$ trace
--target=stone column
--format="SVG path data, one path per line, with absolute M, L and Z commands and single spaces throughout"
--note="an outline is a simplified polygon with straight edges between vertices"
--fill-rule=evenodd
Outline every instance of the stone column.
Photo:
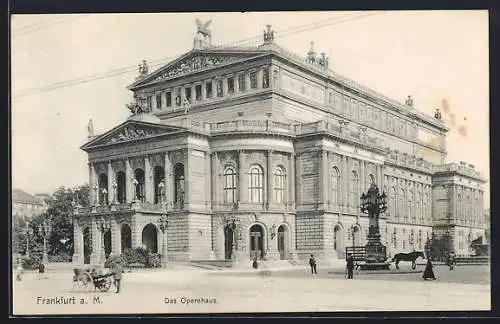
M 251 89 L 250 75 L 250 71 L 246 71 L 244 72 L 245 74 L 245 87 L 246 91 L 249 89 Z
M 208 151 L 206 151 L 205 153 L 204 151 L 205 157 L 205 208 L 207 211 L 211 209 L 211 191 L 210 166 L 210 156 Z
M 189 187 L 191 183 L 190 182 L 191 159 L 192 150 L 192 149 L 189 148 L 185 150 L 185 172 L 184 176 L 185 180 L 185 184 L 184 191 L 185 189 L 184 199 L 184 203 L 185 209 L 189 209 L 189 205 L 188 205 L 191 200 L 190 197 L 190 191 Z
M 217 96 L 217 87 L 216 85 L 219 80 L 220 79 L 215 78 L 213 79 L 212 80 L 212 98 L 218 97 Z
M 144 158 L 145 172 L 145 197 L 146 203 L 153 203 L 154 201 L 154 186 L 152 170 L 151 163 L 151 156 L 147 154 Z
M 300 161 L 301 157 L 301 153 L 296 153 L 295 156 L 295 162 L 294 160 L 295 166 L 295 171 L 296 175 L 295 186 L 294 191 L 295 189 L 295 206 L 296 208 L 300 205 L 301 201 L 301 194 L 300 190 L 302 181 L 302 175 Z
M 73 222 L 73 227 L 74 249 L 74 253 L 72 259 L 72 263 L 75 264 L 83 264 L 83 246 L 81 236 L 83 236 L 83 234 L 76 218 Z
M 93 186 L 97 185 L 97 177 L 95 169 L 95 165 L 92 163 L 88 163 L 89 169 L 89 174 L 90 198 L 90 202 L 91 206 L 95 206 L 98 201 L 98 195 L 96 198 L 96 193 Z
M 196 98 L 196 85 L 194 84 L 192 84 L 190 88 L 191 88 L 191 97 L 190 102 L 191 104 L 196 102 L 197 101 Z
M 266 203 L 267 209 L 271 209 L 271 205 L 274 201 L 273 196 L 273 187 L 272 183 L 273 177 L 272 155 L 272 151 L 268 149 L 267 154 L 267 175 L 266 188 L 267 196 L 266 194 L 267 199 Z
M 127 203 L 131 203 L 134 199 L 134 191 L 132 181 L 133 176 L 130 164 L 130 159 L 126 157 L 125 162 L 125 177 L 126 197 L 126 201 Z
M 245 178 L 245 172 L 244 157 L 244 153 L 241 149 L 238 152 L 238 199 L 240 203 L 244 203 L 248 202 L 248 200 L 244 198 L 249 196 L 247 194 L 246 197 L 244 193 L 245 191 L 245 183 L 246 185 Z
M 291 208 L 295 209 L 295 194 L 296 190 L 295 185 L 296 180 L 295 165 L 295 154 L 291 153 L 289 157 L 289 170 L 288 174 L 290 175 L 288 176 L 289 182 L 289 192 L 287 196 L 287 202 Z
M 206 96 L 206 85 L 207 85 L 206 81 L 202 81 L 201 86 L 201 100 L 204 101 L 207 99 Z
M 238 74 L 235 74 L 234 77 L 234 93 L 240 92 L 239 91 L 239 79 Z
M 114 255 L 120 255 L 121 253 L 121 234 L 120 229 L 115 218 L 111 218 L 110 221 L 111 244 L 111 254 Z
M 112 204 L 113 203 L 114 195 L 113 197 L 114 193 L 113 183 L 115 180 L 114 170 L 113 170 L 111 161 L 108 161 L 108 186 L 107 190 L 108 192 L 108 196 L 107 200 L 108 204 Z
M 257 71 L 257 89 L 262 89 L 263 85 L 263 72 L 262 68 L 259 68 Z
M 165 152 L 164 155 L 164 160 L 165 164 L 164 168 L 165 176 L 164 182 L 165 186 L 164 188 L 165 192 L 164 193 L 164 197 L 167 209 L 172 207 L 173 200 L 173 185 L 172 172 L 173 172 L 170 158 L 169 153 L 170 152 Z
M 328 152 L 324 149 L 318 153 L 320 153 L 320 161 L 319 166 L 320 164 L 319 181 L 319 196 L 318 198 L 320 202 L 321 209 L 327 209 L 328 205 L 329 190 L 328 181 Z
M 92 216 L 91 224 L 91 228 L 92 248 L 92 252 L 90 256 L 90 263 L 93 264 L 97 264 L 100 262 L 101 250 L 101 236 L 100 231 L 98 227 L 96 218 Z
M 213 152 L 211 155 L 211 171 L 212 175 L 211 173 L 212 182 L 211 180 L 212 192 L 212 208 L 214 209 L 218 209 L 221 202 L 218 193 L 218 171 L 219 173 L 218 166 L 218 156 L 217 152 Z
M 359 186 L 359 190 L 361 193 L 367 191 L 371 183 L 368 184 L 367 181 L 366 168 L 366 163 L 364 160 L 360 160 L 360 173 L 359 178 L 360 176 Z
M 222 78 L 222 89 L 223 97 L 226 97 L 228 93 L 228 85 L 227 78 L 228 77 L 224 76 Z

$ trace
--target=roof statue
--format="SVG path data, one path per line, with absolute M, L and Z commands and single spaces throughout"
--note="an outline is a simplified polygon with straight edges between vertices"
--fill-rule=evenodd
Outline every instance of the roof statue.
M 439 109 L 436 109 L 434 114 L 434 118 L 435 118 L 439 120 L 443 119 L 442 118 L 442 117 L 441 113 Z
M 148 73 L 148 65 L 146 60 L 142 60 L 142 64 L 139 64 L 138 69 L 139 67 L 139 78 L 146 76 Z
M 92 119 L 89 119 L 87 127 L 88 133 L 88 137 L 90 138 L 94 136 L 93 121 Z
M 412 107 L 413 107 L 413 99 L 411 95 L 408 95 L 408 97 L 405 101 L 405 105 Z
M 308 53 L 307 54 L 307 61 L 310 63 L 314 63 L 316 62 L 316 58 L 315 56 L 316 54 L 314 50 L 314 42 L 311 42 L 311 47 Z
M 318 62 L 320 66 L 322 66 L 324 68 L 328 68 L 328 58 L 325 53 L 321 53 L 321 57 L 320 57 Z
M 196 21 L 197 27 L 197 33 L 194 40 L 194 48 L 197 49 L 201 49 L 206 47 L 211 46 L 211 41 L 212 35 L 209 26 L 212 22 L 212 20 L 206 21 L 208 22 L 202 23 L 197 17 Z
M 272 26 L 268 24 L 267 26 L 266 24 L 267 30 L 266 32 L 266 30 L 263 32 L 264 42 L 265 43 L 267 44 L 275 42 L 274 41 L 274 31 L 271 30 L 271 28 Z
M 134 97 L 134 101 L 130 104 L 126 104 L 127 107 L 130 111 L 132 116 L 147 112 L 149 111 L 147 108 L 146 101 L 148 101 L 144 98 L 140 97 Z

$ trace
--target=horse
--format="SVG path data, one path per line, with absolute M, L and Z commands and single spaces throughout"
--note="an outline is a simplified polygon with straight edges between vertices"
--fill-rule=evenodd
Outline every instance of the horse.
M 396 269 L 400 270 L 399 269 L 399 262 L 402 261 L 407 261 L 412 262 L 412 269 L 414 270 L 416 267 L 416 259 L 419 257 L 425 258 L 425 256 L 423 252 L 419 251 L 419 252 L 414 251 L 410 253 L 399 253 L 394 256 L 391 261 L 391 262 L 395 262 Z

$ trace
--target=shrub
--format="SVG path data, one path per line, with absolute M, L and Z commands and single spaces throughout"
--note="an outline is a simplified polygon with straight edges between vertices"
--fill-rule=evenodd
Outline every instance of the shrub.
M 145 265 L 147 261 L 147 252 L 145 249 L 138 247 L 140 248 L 131 249 L 127 249 L 123 251 L 122 256 L 122 260 L 123 260 L 125 264 L 139 263 Z
M 66 253 L 59 253 L 61 254 L 53 255 L 49 255 L 48 258 L 49 262 L 53 263 L 53 262 L 57 263 L 58 262 L 70 262 L 72 261 L 72 257 L 70 254 Z
M 34 255 L 30 255 L 30 257 L 28 258 L 24 258 L 22 261 L 22 265 L 23 269 L 30 270 L 32 270 L 37 269 L 41 261 L 42 257 L 41 255 L 35 254 Z
M 123 254 L 121 255 L 111 255 L 106 261 L 104 265 L 107 268 L 113 268 L 118 261 L 122 263 L 123 266 L 127 266 L 128 264 L 125 259 Z
M 158 253 L 151 253 L 148 255 L 147 262 L 145 265 L 147 267 L 151 267 L 156 268 L 161 267 L 161 255 Z

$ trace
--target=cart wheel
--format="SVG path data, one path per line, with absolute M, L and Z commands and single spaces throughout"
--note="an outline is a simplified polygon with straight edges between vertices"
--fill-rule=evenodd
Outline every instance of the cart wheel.
M 99 291 L 104 292 L 110 291 L 109 290 L 111 286 L 111 278 L 109 277 L 102 281 L 101 285 L 98 286 Z
M 80 290 L 85 291 L 91 291 L 93 288 L 93 283 L 90 274 L 86 273 L 80 273 L 77 280 L 77 285 Z

